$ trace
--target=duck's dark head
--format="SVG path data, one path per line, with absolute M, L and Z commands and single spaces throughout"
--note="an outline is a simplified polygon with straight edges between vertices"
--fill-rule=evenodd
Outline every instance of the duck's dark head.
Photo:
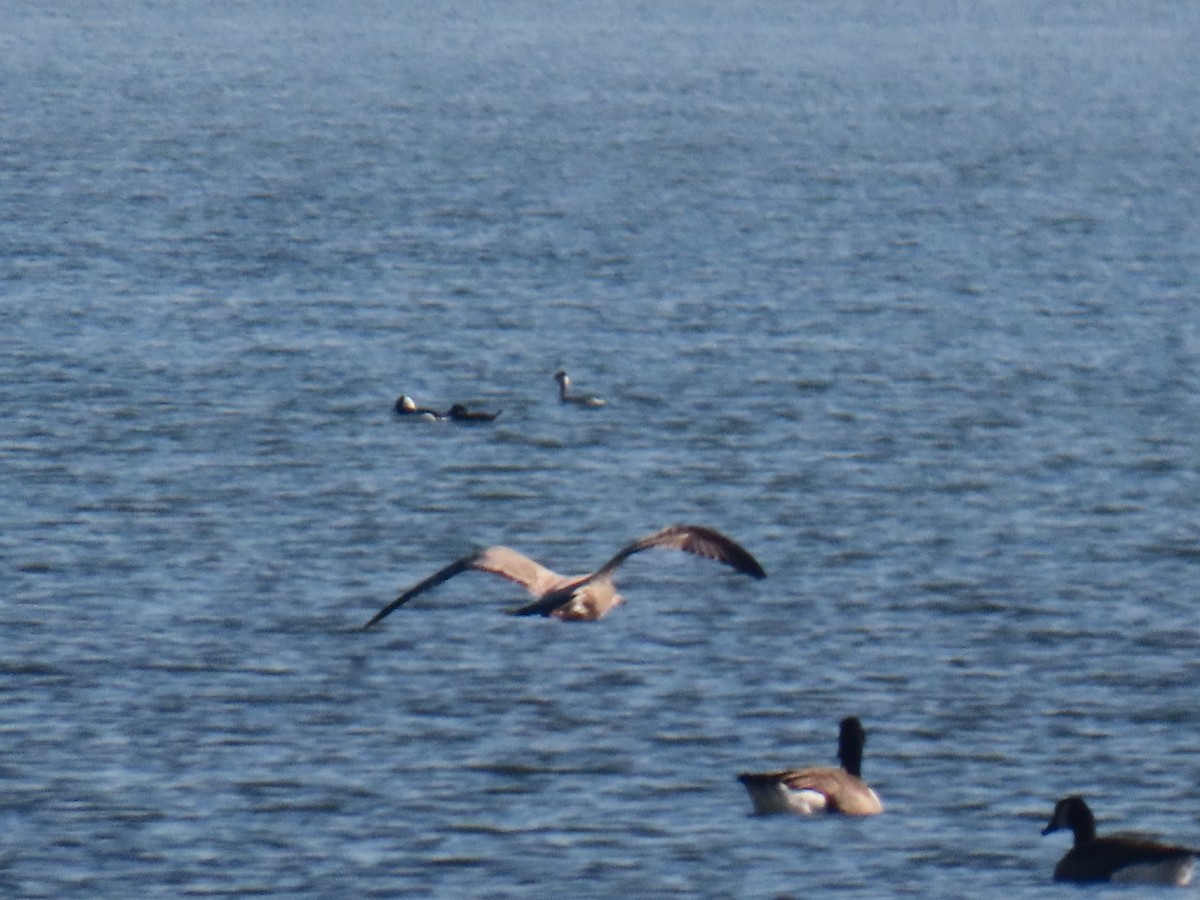
M 1092 839 L 1095 835 L 1095 821 L 1094 816 L 1084 799 L 1078 795 L 1072 795 L 1058 801 L 1049 822 L 1041 832 L 1043 836 L 1063 828 L 1069 829 L 1074 833 L 1076 842 Z

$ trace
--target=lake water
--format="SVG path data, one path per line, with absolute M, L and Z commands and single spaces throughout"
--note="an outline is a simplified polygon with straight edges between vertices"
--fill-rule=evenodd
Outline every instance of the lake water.
M 538 2 L 12 2 L 0 38 L 0 568 L 0 895 L 29 897 L 320 896 L 1045 896 L 1069 836 L 1038 836 L 1058 796 L 1085 793 L 1105 829 L 1138 829 L 1200 844 L 1200 612 L 1200 314 L 1200 6 L 1165 2 Z M 598 625 L 508 618 L 521 590 L 489 575 L 463 574 L 364 633 L 356 629 L 399 591 L 473 548 L 505 542 L 565 572 L 588 571 L 629 540 L 672 522 L 705 522 L 745 543 L 771 574 L 759 583 L 683 554 L 643 553 L 621 570 L 627 604 Z M 888 810 L 868 821 L 753 816 L 736 772 L 834 760 L 838 718 L 858 714 L 870 732 L 864 769 Z M 491 427 L 397 421 L 390 408 L 400 392 L 437 407 L 457 401 L 504 412 Z M 594 412 L 559 406 L 552 374 L 560 367 L 610 404 Z

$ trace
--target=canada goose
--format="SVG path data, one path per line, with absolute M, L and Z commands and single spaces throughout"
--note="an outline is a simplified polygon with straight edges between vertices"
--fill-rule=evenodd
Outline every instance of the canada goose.
M 756 814 L 795 813 L 806 815 L 824 812 L 851 815 L 873 815 L 883 812 L 883 807 L 877 795 L 861 778 L 861 758 L 866 739 L 865 731 L 858 717 L 847 717 L 840 722 L 838 754 L 842 767 L 820 766 L 766 773 L 742 773 L 737 778 L 749 792 Z
M 406 591 L 376 614 L 363 628 L 369 628 L 412 598 L 462 572 L 472 569 L 498 574 L 525 587 L 536 601 L 512 611 L 516 615 L 539 615 L 567 620 L 597 620 L 623 601 L 613 585 L 614 572 L 630 555 L 652 548 L 676 549 L 717 561 L 755 578 L 764 578 L 766 573 L 751 554 L 731 539 L 712 529 L 694 525 L 673 525 L 628 544 L 595 572 L 581 576 L 565 577 L 505 546 L 495 546 L 459 559 Z
M 412 398 L 407 395 L 401 395 L 397 400 L 392 411 L 397 415 L 410 416 L 416 416 L 436 420 L 440 420 L 444 418 L 443 414 L 428 408 L 418 407 L 415 403 Z
M 1058 801 L 1049 822 L 1041 834 L 1047 835 L 1061 828 L 1069 828 L 1074 834 L 1074 845 L 1059 862 L 1053 872 L 1056 881 L 1139 883 L 1185 886 L 1191 881 L 1198 851 L 1178 846 L 1165 845 L 1145 838 L 1122 835 L 1096 837 L 1095 817 L 1082 796 L 1072 795 Z
M 495 413 L 491 413 L 479 411 L 471 411 L 463 404 L 455 402 L 444 416 L 452 421 L 465 422 L 489 422 L 494 420 L 501 414 L 502 410 Z
M 573 404 L 585 407 L 600 407 L 606 405 L 606 401 L 598 397 L 593 396 L 569 394 L 570 380 L 565 371 L 559 370 L 554 376 L 560 387 L 560 402 Z

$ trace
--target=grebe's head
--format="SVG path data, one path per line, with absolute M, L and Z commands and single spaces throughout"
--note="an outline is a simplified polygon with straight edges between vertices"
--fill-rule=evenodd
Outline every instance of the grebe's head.
M 566 372 L 560 369 L 555 375 L 555 380 L 564 386 L 569 383 L 569 379 Z
M 397 401 L 395 407 L 396 411 L 401 412 L 415 412 L 417 408 L 415 402 L 407 395 L 402 395 Z

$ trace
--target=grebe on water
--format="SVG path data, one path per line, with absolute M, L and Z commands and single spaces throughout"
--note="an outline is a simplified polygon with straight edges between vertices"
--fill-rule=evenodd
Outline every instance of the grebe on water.
M 569 394 L 570 379 L 565 371 L 560 370 L 554 376 L 560 387 L 560 402 L 573 404 L 585 407 L 600 407 L 606 405 L 606 400 L 593 396 Z

